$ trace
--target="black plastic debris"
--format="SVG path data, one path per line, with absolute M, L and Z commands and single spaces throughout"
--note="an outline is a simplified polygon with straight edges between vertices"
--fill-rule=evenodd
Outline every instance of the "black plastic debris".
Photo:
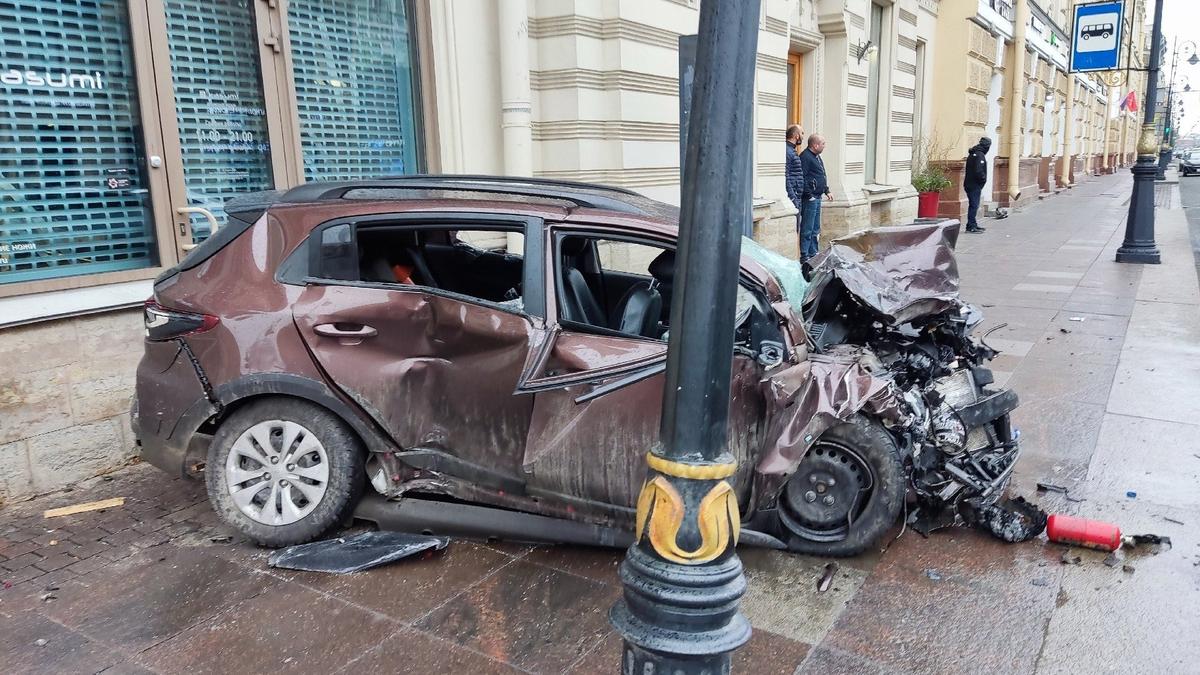
M 365 532 L 357 535 L 303 544 L 275 551 L 268 559 L 269 566 L 289 569 L 343 574 L 357 572 L 393 562 L 429 550 L 443 550 L 448 544 L 448 538 L 395 532 Z
M 1065 494 L 1069 491 L 1067 487 L 1048 483 L 1038 482 L 1036 485 L 1038 492 L 1053 492 Z
M 968 520 L 981 529 L 1004 541 L 1012 543 L 1027 541 L 1039 535 L 1045 530 L 1048 516 L 1042 509 L 1020 497 L 977 508 L 968 514 Z
M 1129 547 L 1134 548 L 1138 546 L 1147 546 L 1154 545 L 1164 547 L 1168 550 L 1171 548 L 1172 544 L 1170 537 L 1152 534 L 1141 534 L 1139 535 L 1130 535 L 1122 537 L 1122 543 Z

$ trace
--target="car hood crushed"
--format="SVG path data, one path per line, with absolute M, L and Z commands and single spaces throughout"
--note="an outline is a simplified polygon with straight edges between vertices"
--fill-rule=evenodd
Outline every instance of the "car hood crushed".
M 1025 541 L 1042 532 L 1046 515 L 1022 500 L 1003 500 L 1018 454 L 1018 432 L 1010 426 L 1008 414 L 1018 405 L 1015 392 L 991 389 L 992 373 L 982 365 L 998 353 L 970 336 L 982 320 L 981 311 L 959 299 L 958 271 L 954 253 L 959 223 L 946 222 L 877 228 L 839 239 L 815 259 L 802 302 L 789 298 L 790 307 L 800 306 L 805 330 L 803 354 L 768 373 L 763 385 L 771 413 L 767 423 L 768 443 L 756 469 L 764 479 L 761 507 L 771 508 L 784 478 L 793 472 L 824 431 L 861 413 L 876 418 L 888 428 L 902 454 L 917 501 L 907 523 L 921 533 L 956 524 L 971 524 L 1007 541 Z

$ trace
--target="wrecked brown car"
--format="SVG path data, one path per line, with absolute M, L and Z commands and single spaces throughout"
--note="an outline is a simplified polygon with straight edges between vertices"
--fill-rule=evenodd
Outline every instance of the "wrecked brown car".
M 132 424 L 144 458 L 167 471 L 205 477 L 212 504 L 225 521 L 263 544 L 278 546 L 310 541 L 355 514 L 412 531 L 619 545 L 627 543 L 647 453 L 658 437 L 675 261 L 677 210 L 624 190 L 576 183 L 474 176 L 415 176 L 373 181 L 318 183 L 235 199 L 226 206 L 228 223 L 157 280 L 145 310 L 147 350 L 139 368 Z M 854 555 L 879 540 L 903 513 L 922 531 L 953 523 L 974 522 L 1010 539 L 1029 536 L 1029 517 L 1000 502 L 1017 457 L 1017 440 L 1007 415 L 1017 404 L 1014 393 L 989 389 L 992 374 L 981 365 L 995 353 L 969 337 L 981 315 L 958 299 L 954 250 L 957 222 L 878 229 L 839 241 L 819 257 L 807 278 L 796 263 L 745 239 L 739 284 L 728 445 L 740 464 L 734 483 L 745 519 L 742 542 L 828 555 Z

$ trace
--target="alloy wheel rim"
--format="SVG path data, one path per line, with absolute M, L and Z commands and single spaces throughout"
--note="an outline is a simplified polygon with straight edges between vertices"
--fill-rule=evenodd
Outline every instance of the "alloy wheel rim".
M 226 487 L 235 504 L 242 513 L 256 522 L 273 526 L 289 525 L 306 517 L 319 505 L 328 489 L 329 475 L 328 455 L 322 443 L 309 429 L 295 422 L 280 420 L 270 420 L 255 424 L 241 434 L 234 442 L 225 464 Z

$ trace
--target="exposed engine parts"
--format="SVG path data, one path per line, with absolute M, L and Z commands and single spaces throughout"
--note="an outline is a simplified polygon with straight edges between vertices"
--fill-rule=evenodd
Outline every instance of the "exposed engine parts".
M 1015 392 L 991 389 L 992 373 L 983 365 L 998 353 L 970 336 L 983 319 L 979 310 L 958 300 L 955 270 L 947 269 L 943 278 L 930 273 L 927 288 L 910 287 L 903 293 L 869 295 L 855 290 L 867 287 L 863 279 L 879 272 L 880 260 L 856 256 L 853 250 L 835 250 L 813 271 L 813 287 L 806 297 L 805 314 L 810 324 L 810 349 L 817 354 L 836 349 L 839 343 L 861 345 L 864 363 L 869 363 L 872 375 L 890 380 L 905 418 L 888 428 L 905 452 L 911 487 L 916 496 L 916 508 L 909 511 L 908 525 L 923 533 L 951 525 L 975 525 L 1006 541 L 1023 541 L 1038 535 L 1045 527 L 1046 514 L 1022 499 L 1002 500 L 1019 454 L 1017 430 L 1013 429 L 1008 415 L 1018 405 Z

